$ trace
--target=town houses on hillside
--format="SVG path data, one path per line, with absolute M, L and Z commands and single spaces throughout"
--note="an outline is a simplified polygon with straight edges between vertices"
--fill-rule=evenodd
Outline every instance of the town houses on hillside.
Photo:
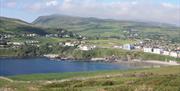
M 162 55 L 169 56 L 177 58 L 180 58 L 180 47 L 179 47 L 180 45 L 173 45 L 172 43 L 172 45 L 162 41 L 160 41 L 162 42 L 158 41 L 154 40 L 156 41 L 150 40 L 145 40 L 143 41 L 138 42 L 140 43 L 130 44 L 125 44 L 121 46 L 115 46 L 112 48 L 118 48 L 126 50 L 133 50 L 142 51 L 148 53 L 157 54 Z

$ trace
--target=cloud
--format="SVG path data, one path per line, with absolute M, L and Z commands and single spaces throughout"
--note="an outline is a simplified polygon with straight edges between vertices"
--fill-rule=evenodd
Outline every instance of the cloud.
M 168 8 L 178 8 L 178 6 L 168 3 L 164 3 L 166 2 L 160 4 L 163 5 L 161 6 Z
M 27 9 L 31 11 L 36 12 L 40 11 L 42 8 L 42 4 L 40 3 L 36 3 L 32 5 L 31 6 L 27 5 Z
M 17 3 L 15 2 L 8 2 L 7 5 L 7 7 L 12 8 L 16 7 Z
M 58 5 L 58 1 L 54 0 L 51 0 L 46 2 L 46 6 L 57 6 Z
M 0 0 L 0 7 L 3 8 L 16 8 L 17 6 L 17 2 L 12 0 L 11 1 L 7 0 L 9 1 L 2 1 Z
M 106 18 L 116 19 L 123 20 L 135 20 L 150 21 L 163 22 L 167 23 L 176 24 L 180 25 L 180 6 L 168 3 L 163 2 L 161 3 L 155 3 L 151 1 L 139 0 L 140 1 L 136 0 L 133 1 L 129 0 L 122 2 L 121 1 L 117 2 L 111 2 L 107 3 L 99 2 L 96 0 L 84 0 L 80 2 L 75 2 L 75 0 L 64 0 L 63 5 L 58 7 L 59 12 L 66 14 L 72 15 L 83 16 L 93 17 Z

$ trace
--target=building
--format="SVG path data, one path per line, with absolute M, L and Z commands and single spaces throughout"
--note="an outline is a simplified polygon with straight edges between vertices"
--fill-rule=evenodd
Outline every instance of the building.
M 144 52 L 151 53 L 153 52 L 153 48 L 149 48 L 145 47 L 143 48 Z
M 178 58 L 180 58 L 180 52 L 178 52 Z
M 33 40 L 29 40 L 24 43 L 31 44 L 35 44 L 39 43 L 39 41 Z
M 170 54 L 170 52 L 168 51 L 163 51 L 163 55 L 169 56 Z
M 174 51 L 172 51 L 172 53 L 171 51 L 169 56 L 177 58 L 178 57 L 178 53 Z
M 124 46 L 123 44 L 123 49 L 127 50 L 131 50 L 134 49 L 134 46 L 130 44 L 125 44 Z
M 79 46 L 79 49 L 85 51 L 91 50 L 91 48 L 87 46 Z
M 34 33 L 30 33 L 32 34 L 25 34 L 22 36 L 31 37 L 36 37 L 38 35 Z
M 151 53 L 157 54 L 161 54 L 162 50 L 163 49 L 157 48 L 153 48 L 153 52 Z
M 75 46 L 73 43 L 69 42 L 65 42 L 64 46 Z
M 45 55 L 44 56 L 44 57 L 51 58 L 56 58 L 60 56 L 57 54 L 47 54 Z
M 141 50 L 143 48 L 140 46 L 134 46 L 135 49 Z
M 7 45 L 7 41 L 3 40 L 0 40 L 0 47 L 5 47 Z
M 95 46 L 90 46 L 84 45 L 80 45 L 77 47 L 81 50 L 86 51 L 91 50 L 97 47 Z
M 10 44 L 18 46 L 23 45 L 25 44 L 22 42 L 8 42 L 7 44 L 9 45 Z
M 113 48 L 118 48 L 122 49 L 124 47 L 120 46 L 113 46 Z

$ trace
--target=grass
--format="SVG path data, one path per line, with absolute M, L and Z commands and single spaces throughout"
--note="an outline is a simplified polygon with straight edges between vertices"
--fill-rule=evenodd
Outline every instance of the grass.
M 98 78 L 86 80 L 77 80 L 67 81 L 60 83 L 53 83 L 45 85 L 40 89 L 43 91 L 49 91 L 47 90 L 54 91 L 179 91 L 180 89 L 179 85 L 177 84 L 180 84 L 180 71 L 178 70 L 180 67 L 170 67 L 166 68 L 154 69 L 149 69 L 132 71 L 120 72 L 125 76 L 120 77 L 116 77 Z M 174 72 L 169 72 L 169 71 L 173 71 Z
M 51 74 L 39 74 L 27 75 L 11 76 L 7 78 L 9 78 L 14 80 L 14 82 L 9 82 L 5 80 L 1 79 L 0 80 L 0 89 L 7 89 L 7 88 L 13 91 L 179 91 L 180 89 L 180 85 L 179 87 L 180 81 L 180 66 L 171 66 L 167 67 L 149 69 L 142 69 L 130 70 L 122 71 L 118 70 L 108 71 L 88 72 L 61 73 Z M 58 80 L 67 78 L 94 77 L 102 76 L 103 75 L 112 75 L 108 77 L 91 78 L 83 80 L 78 80 L 76 79 L 62 82 L 58 82 Z M 45 80 L 54 81 L 55 81 L 55 78 L 57 82 L 46 83 L 48 82 Z M 113 75 L 122 74 L 117 76 L 113 76 Z
M 110 47 L 117 46 L 125 44 L 132 44 L 138 42 L 136 40 L 132 40 L 126 39 L 128 40 L 113 39 L 100 39 L 98 40 L 86 40 L 87 43 L 91 44 L 102 47 Z
M 8 78 L 15 80 L 33 81 L 40 80 L 59 80 L 68 78 L 83 77 L 95 76 L 100 75 L 118 74 L 127 73 L 142 72 L 151 72 L 159 74 L 157 73 L 159 73 L 163 75 L 168 74 L 180 73 L 180 71 L 178 70 L 180 67 L 180 66 L 176 66 L 174 67 L 161 68 L 145 69 L 140 69 L 128 70 L 124 71 L 120 70 L 104 71 L 88 72 L 77 72 L 61 73 L 57 73 L 43 74 L 39 74 L 25 75 L 9 76 Z
M 41 37 L 37 39 L 39 40 L 37 41 L 40 41 L 40 44 L 43 45 L 49 43 L 53 43 L 51 44 L 56 43 L 64 42 L 68 40 L 73 40 L 75 39 L 67 38 L 51 38 Z

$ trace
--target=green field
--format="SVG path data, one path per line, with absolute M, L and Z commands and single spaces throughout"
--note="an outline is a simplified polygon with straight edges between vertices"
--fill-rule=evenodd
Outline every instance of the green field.
M 148 69 L 142 69 L 132 70 L 122 71 L 118 70 L 110 71 L 87 72 L 62 73 L 46 74 L 39 74 L 27 75 L 11 76 L 7 78 L 9 78 L 13 80 L 14 81 L 10 81 L 6 79 L 0 79 L 0 89 L 4 89 L 7 88 L 13 91 L 179 91 L 180 89 L 180 85 L 179 87 L 180 81 L 180 66 L 170 66 L 172 67 L 167 67 Z M 66 80 L 62 81 L 64 80 L 62 79 L 68 79 Z
M 137 40 L 133 40 L 127 39 L 124 40 L 120 39 L 100 39 L 96 40 L 86 40 L 87 43 L 93 45 L 95 45 L 99 47 L 108 47 L 119 46 L 125 44 L 133 44 L 139 42 Z

